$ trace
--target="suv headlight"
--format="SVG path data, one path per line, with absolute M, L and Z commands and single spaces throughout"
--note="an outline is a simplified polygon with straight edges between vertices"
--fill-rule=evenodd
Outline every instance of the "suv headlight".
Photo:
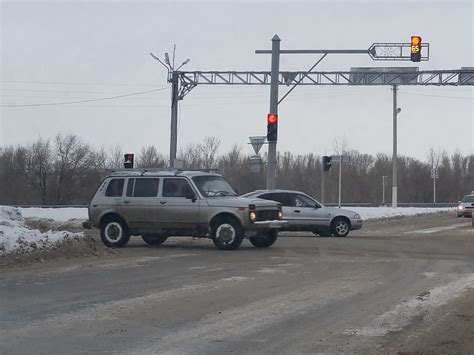
M 283 218 L 283 212 L 282 211 L 278 211 L 277 218 L 278 216 L 278 220 L 282 220 Z
M 459 210 L 463 210 L 464 208 L 464 206 L 463 205 L 459 205 L 458 208 Z
M 249 214 L 249 218 L 251 222 L 255 222 L 257 218 L 256 212 L 255 211 L 251 211 Z

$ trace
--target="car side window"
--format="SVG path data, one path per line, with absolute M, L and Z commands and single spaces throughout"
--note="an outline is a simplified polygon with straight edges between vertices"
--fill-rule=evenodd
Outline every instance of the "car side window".
M 304 195 L 298 194 L 293 194 L 293 206 L 296 207 L 310 207 L 314 208 L 316 204 L 315 201 Z
M 109 183 L 105 192 L 105 196 L 108 197 L 118 197 L 122 196 L 124 184 L 124 179 L 112 179 Z
M 132 197 L 157 197 L 159 184 L 159 178 L 128 178 L 127 192 L 127 196 Z
M 258 197 L 263 199 L 276 201 L 280 203 L 284 206 L 292 206 L 291 201 L 287 193 L 268 193 L 260 196 Z
M 163 187 L 162 196 L 165 197 L 181 197 L 185 198 L 188 195 L 193 192 L 193 191 L 189 184 L 187 180 L 182 178 L 166 178 L 163 183 Z

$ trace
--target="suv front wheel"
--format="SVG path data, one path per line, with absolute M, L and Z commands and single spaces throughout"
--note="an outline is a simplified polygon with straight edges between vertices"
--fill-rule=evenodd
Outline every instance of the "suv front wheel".
M 145 234 L 147 235 L 142 235 L 142 240 L 143 238 L 144 242 L 150 245 L 160 245 L 166 241 L 168 237 L 167 235 L 159 234 Z
M 278 231 L 276 230 L 269 230 L 271 231 L 263 232 L 255 236 L 249 238 L 249 240 L 255 247 L 260 248 L 267 248 L 271 246 L 276 242 L 278 235 Z
M 101 238 L 104 244 L 108 247 L 124 247 L 128 242 L 130 238 L 128 227 L 125 222 L 121 219 L 117 217 L 109 217 L 104 220 L 101 224 Z
M 239 248 L 243 240 L 244 236 L 242 229 L 238 222 L 231 218 L 223 218 L 214 223 L 212 227 L 212 239 L 215 245 L 218 249 L 225 250 L 234 250 Z

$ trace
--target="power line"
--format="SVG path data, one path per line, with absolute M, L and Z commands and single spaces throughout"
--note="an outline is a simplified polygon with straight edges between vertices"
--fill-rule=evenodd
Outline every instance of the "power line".
M 4 81 L 6 80 L 1 80 L 0 82 L 3 83 L 26 84 L 36 84 L 59 85 L 84 85 L 89 86 L 93 85 L 102 86 L 158 86 L 155 84 L 141 84 L 119 83 L 91 83 L 69 82 L 65 82 L 43 81 L 18 81 L 12 80 Z
M 93 99 L 89 99 L 73 101 L 62 102 L 52 103 L 27 104 L 14 104 L 0 105 L 0 107 L 29 107 L 48 106 L 65 105 L 70 104 L 74 104 L 99 101 L 115 99 L 145 94 L 160 91 L 169 89 L 167 86 L 166 88 L 162 88 L 148 91 L 138 92 L 127 94 L 108 97 L 102 98 Z

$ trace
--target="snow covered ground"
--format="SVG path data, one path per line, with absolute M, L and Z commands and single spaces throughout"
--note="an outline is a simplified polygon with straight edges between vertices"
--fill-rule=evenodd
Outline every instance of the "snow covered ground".
M 21 253 L 27 253 L 33 251 L 52 247 L 59 242 L 64 241 L 65 238 L 71 238 L 82 237 L 84 233 L 74 233 L 63 231 L 52 231 L 42 232 L 39 230 L 29 228 L 26 224 L 25 219 L 19 208 L 0 206 L 0 256 L 14 252 Z
M 0 206 L 0 256 L 13 252 L 19 252 L 23 253 L 50 247 L 67 238 L 81 237 L 84 233 L 74 233 L 62 231 L 58 232 L 51 231 L 43 232 L 39 230 L 30 228 L 26 225 L 25 218 L 38 219 L 51 219 L 57 222 L 64 222 L 73 219 L 88 219 L 88 213 L 87 208 L 17 208 L 5 206 Z M 385 218 L 443 212 L 454 211 L 454 208 L 413 208 L 403 207 L 399 208 L 383 207 L 349 207 L 348 209 L 359 213 L 364 220 Z

